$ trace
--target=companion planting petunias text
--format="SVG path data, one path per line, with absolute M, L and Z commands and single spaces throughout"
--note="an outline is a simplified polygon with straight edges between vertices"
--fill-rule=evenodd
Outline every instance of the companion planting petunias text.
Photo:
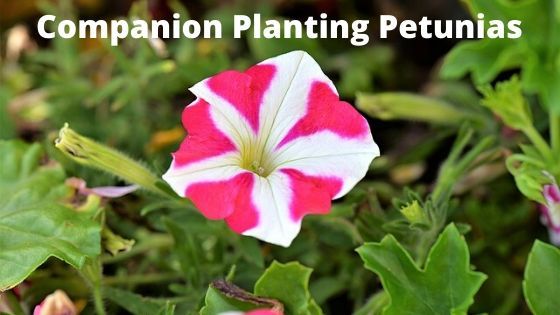
M 299 232 L 302 219 L 306 214 L 324 214 L 329 212 L 332 199 L 342 197 L 365 175 L 372 160 L 379 155 L 379 150 L 373 139 L 368 123 L 351 105 L 340 100 L 333 84 L 322 71 L 319 65 L 306 52 L 294 51 L 262 62 L 243 72 L 225 71 L 196 84 L 190 90 L 199 98 L 184 109 L 182 120 L 188 134 L 178 151 L 174 153 L 172 165 L 163 177 L 179 195 L 189 198 L 208 219 L 224 219 L 232 230 L 245 235 L 252 236 L 273 244 L 289 246 Z

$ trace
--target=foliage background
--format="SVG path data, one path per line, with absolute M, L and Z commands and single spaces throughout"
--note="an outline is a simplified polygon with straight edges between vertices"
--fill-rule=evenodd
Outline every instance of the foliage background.
M 118 149 L 160 174 L 168 167 L 171 153 L 184 135 L 180 123 L 180 112 L 193 98 L 186 89 L 194 83 L 224 69 L 243 69 L 265 58 L 296 49 L 304 49 L 314 56 L 338 87 L 341 97 L 355 104 L 370 117 L 374 136 L 384 155 L 375 161 L 367 178 L 351 194 L 335 204 L 330 216 L 306 218 L 302 233 L 290 248 L 284 249 L 234 235 L 220 222 L 207 221 L 185 202 L 163 200 L 144 190 L 121 198 L 98 200 L 106 226 L 117 235 L 136 241 L 131 250 L 117 238 L 122 253 L 113 256 L 105 251 L 102 256 L 106 306 L 110 313 L 137 313 L 131 307 L 141 302 L 158 310 L 167 303 L 176 304 L 176 314 L 197 313 L 211 281 L 227 277 L 249 291 L 271 261 L 296 261 L 313 269 L 308 290 L 326 314 L 374 314 L 371 297 L 382 288 L 378 277 L 366 269 L 354 249 L 366 242 L 378 242 L 390 231 L 412 254 L 428 250 L 413 242 L 416 235 L 398 210 L 412 200 L 421 199 L 431 191 L 463 121 L 470 121 L 474 131 L 469 148 L 490 135 L 496 140 L 491 150 L 485 151 L 477 168 L 469 168 L 442 184 L 453 194 L 446 221 L 455 221 L 467 240 L 472 266 L 489 276 L 477 294 L 470 312 L 497 314 L 530 314 L 523 298 L 522 280 L 528 254 L 535 238 L 548 242 L 546 229 L 540 225 L 537 205 L 520 194 L 503 161 L 524 139 L 521 133 L 502 125 L 490 111 L 480 106 L 480 96 L 468 77 L 457 80 L 442 80 L 439 75 L 443 58 L 458 40 L 403 39 L 397 34 L 386 40 L 377 39 L 377 19 L 380 14 L 393 14 L 399 19 L 469 19 L 468 9 L 459 2 L 442 0 L 426 2 L 386 0 L 380 1 L 292 0 L 264 1 L 231 0 L 181 1 L 170 0 L 128 1 L 83 0 L 75 1 L 1 1 L 0 6 L 1 61 L 0 74 L 0 138 L 42 143 L 49 157 L 61 164 L 68 176 L 84 178 L 89 187 L 125 184 L 120 178 L 78 165 L 52 147 L 58 130 L 66 121 L 81 134 Z M 183 18 L 220 18 L 228 35 L 233 13 L 250 14 L 257 12 L 269 17 L 301 18 L 326 12 L 332 19 L 370 19 L 370 45 L 355 48 L 346 40 L 283 40 L 233 39 L 167 40 L 157 47 L 144 40 L 124 40 L 118 48 L 96 39 L 44 40 L 37 35 L 35 25 L 40 14 L 51 13 L 62 19 L 107 19 L 124 16 L 169 20 L 173 11 L 180 12 Z M 32 306 L 59 287 L 85 306 L 84 314 L 93 313 L 87 282 L 67 264 L 51 257 L 27 279 L 23 301 Z M 547 111 L 530 99 L 536 129 L 547 130 Z M 495 82 L 509 77 L 516 69 L 498 75 Z M 403 90 L 412 94 L 376 94 Z M 131 292 L 151 298 L 137 301 Z M 420 197 L 409 197 L 412 190 Z

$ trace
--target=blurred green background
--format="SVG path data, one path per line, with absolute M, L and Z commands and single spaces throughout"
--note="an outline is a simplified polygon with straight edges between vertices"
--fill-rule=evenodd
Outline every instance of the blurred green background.
M 52 148 L 57 130 L 67 121 L 75 131 L 116 148 L 141 161 L 160 174 L 169 166 L 171 153 L 185 135 L 180 123 L 181 110 L 194 98 L 186 89 L 204 78 L 226 69 L 243 69 L 266 58 L 296 49 L 303 49 L 312 55 L 335 83 L 342 98 L 352 103 L 366 102 L 370 93 L 404 91 L 412 93 L 388 99 L 391 108 L 360 106 L 370 117 L 374 138 L 381 147 L 383 156 L 375 162 L 369 175 L 347 198 L 335 204 L 332 214 L 325 219 L 307 218 L 303 233 L 289 249 L 281 249 L 234 236 L 218 222 L 209 223 L 194 211 L 185 211 L 176 205 L 155 202 L 151 196 L 140 193 L 108 202 L 108 225 L 120 234 L 144 244 L 131 260 L 108 258 L 105 272 L 111 284 L 153 297 L 174 296 L 187 313 L 200 303 L 209 281 L 225 276 L 233 263 L 237 266 L 235 282 L 248 288 L 273 258 L 282 261 L 296 260 L 315 269 L 310 289 L 327 314 L 348 314 L 359 309 L 381 285 L 374 274 L 364 269 L 353 249 L 364 241 L 378 241 L 386 232 L 399 230 L 390 224 L 398 212 L 392 205 L 392 199 L 405 195 L 402 188 L 409 187 L 422 194 L 428 191 L 464 117 L 471 117 L 479 135 L 497 135 L 502 148 L 491 162 L 465 176 L 456 186 L 452 219 L 470 224 L 468 239 L 474 266 L 491 276 L 476 297 L 472 313 L 509 314 L 529 314 L 522 298 L 521 281 L 527 253 L 535 237 L 546 239 L 546 230 L 539 225 L 537 206 L 522 197 L 505 168 L 503 159 L 520 139 L 515 131 L 501 127 L 492 114 L 479 106 L 480 97 L 468 79 L 460 81 L 440 80 L 438 74 L 443 57 L 459 40 L 402 39 L 397 33 L 385 40 L 378 39 L 377 18 L 380 14 L 393 14 L 399 19 L 466 19 L 470 16 L 459 1 L 437 0 L 426 2 L 407 0 L 354 1 L 332 0 L 231 0 L 181 1 L 177 0 L 123 1 L 93 0 L 64 1 L 0 0 L 0 139 L 16 138 L 44 143 L 51 155 L 61 162 L 69 175 L 84 178 L 90 186 L 122 184 L 117 178 L 77 166 Z M 260 13 L 265 17 L 304 19 L 324 12 L 334 19 L 370 19 L 370 45 L 355 48 L 346 40 L 224 38 L 216 39 L 150 41 L 126 39 L 117 47 L 111 47 L 108 40 L 90 39 L 42 39 L 37 35 L 36 22 L 42 14 L 54 14 L 60 19 L 109 19 L 114 18 L 171 19 L 172 12 L 179 12 L 183 18 L 222 20 L 225 34 L 231 34 L 232 14 Z M 75 299 L 88 299 L 81 284 L 58 262 L 50 261 L 34 277 L 53 280 L 41 282 L 27 298 L 35 302 L 54 288 L 63 287 Z M 534 115 L 537 126 L 546 124 L 546 114 L 537 105 Z M 171 232 L 176 245 L 163 232 Z M 425 112 L 415 110 L 416 101 Z

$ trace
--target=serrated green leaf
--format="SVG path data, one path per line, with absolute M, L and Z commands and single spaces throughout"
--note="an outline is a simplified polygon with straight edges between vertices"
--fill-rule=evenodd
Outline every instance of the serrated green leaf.
M 268 299 L 261 298 L 243 290 L 228 282 L 224 281 L 215 281 L 210 285 L 205 298 L 205 306 L 200 311 L 200 315 L 214 315 L 230 311 L 247 311 L 264 307 L 271 307 L 278 302 Z
M 526 300 L 532 312 L 536 315 L 552 315 L 557 314 L 560 307 L 560 301 L 557 295 L 560 290 L 560 250 L 552 245 L 546 244 L 537 240 L 534 245 L 529 255 L 528 262 L 526 266 L 523 287 Z
M 63 170 L 56 164 L 39 165 L 43 152 L 38 144 L 28 145 L 21 142 L 9 141 L 1 141 L 0 146 L 0 214 L 0 273 L 0 291 L 13 287 L 22 281 L 48 258 L 53 256 L 65 261 L 75 267 L 80 268 L 88 257 L 93 257 L 100 254 L 100 226 L 89 218 L 89 214 L 81 213 L 60 204 L 61 198 L 69 193 L 68 187 L 64 185 L 65 176 Z
M 408 253 L 392 235 L 388 235 L 379 243 L 368 243 L 357 249 L 366 267 L 380 276 L 385 291 L 390 295 L 391 302 L 384 310 L 383 314 L 387 315 L 426 314 L 466 314 L 468 308 L 473 302 L 473 297 L 486 278 L 484 274 L 472 271 L 469 264 L 469 253 L 466 243 L 455 226 L 451 223 L 442 233 L 431 249 L 424 269 L 419 268 Z
M 470 72 L 476 84 L 485 84 L 495 79 L 500 72 L 514 68 L 522 68 L 522 79 L 524 90 L 531 93 L 538 93 L 546 105 L 556 112 L 560 112 L 560 91 L 556 88 L 560 82 L 560 65 L 557 61 L 560 55 L 560 22 L 558 18 L 560 3 L 556 0 L 525 0 L 521 1 L 503 0 L 496 1 L 482 0 L 465 0 L 473 16 L 484 12 L 486 21 L 493 20 L 500 20 L 505 22 L 515 20 L 521 21 L 522 36 L 517 39 L 493 39 L 487 38 L 475 41 L 462 42 L 451 51 L 446 58 L 442 70 L 442 76 L 448 78 L 458 78 Z
M 497 115 L 509 126 L 518 130 L 524 130 L 532 126 L 532 116 L 529 105 L 522 94 L 521 84 L 516 76 L 514 76 L 508 80 L 498 83 L 494 89 L 487 87 L 480 89 L 484 96 L 484 98 L 481 103 L 492 111 Z
M 308 284 L 312 269 L 306 267 L 296 262 L 291 262 L 286 264 L 282 264 L 274 261 L 268 269 L 263 274 L 256 283 L 254 291 L 256 295 L 275 299 L 279 301 L 283 304 L 288 315 L 314 315 L 323 314 L 321 310 L 311 296 L 309 292 Z

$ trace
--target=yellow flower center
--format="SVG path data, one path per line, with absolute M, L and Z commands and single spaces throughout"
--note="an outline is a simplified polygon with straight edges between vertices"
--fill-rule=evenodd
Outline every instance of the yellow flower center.
M 244 143 L 240 151 L 240 160 L 239 164 L 242 168 L 252 172 L 262 177 L 266 177 L 272 173 L 276 166 L 272 164 L 273 159 L 271 153 L 264 149 L 265 143 L 257 139 L 253 139 Z

